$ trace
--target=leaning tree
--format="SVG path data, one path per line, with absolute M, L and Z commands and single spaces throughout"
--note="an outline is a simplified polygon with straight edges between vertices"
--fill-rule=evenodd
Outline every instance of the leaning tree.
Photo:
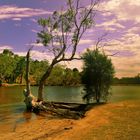
M 95 16 L 97 11 L 97 7 L 99 3 L 99 0 L 90 0 L 90 2 L 88 5 L 84 5 L 85 0 L 67 0 L 67 7 L 63 9 L 60 10 L 62 11 L 54 11 L 52 15 L 50 17 L 46 18 L 42 18 L 38 20 L 38 24 L 42 27 L 41 31 L 37 33 L 38 39 L 37 38 L 37 43 L 41 43 L 49 52 L 53 57 L 51 62 L 49 66 L 46 70 L 39 83 L 38 95 L 37 102 L 39 102 L 43 101 L 43 90 L 45 83 L 45 82 L 49 76 L 54 66 L 58 63 L 64 61 L 70 61 L 76 59 L 80 59 L 75 57 L 77 49 L 78 49 L 78 44 L 83 35 L 87 30 L 88 29 L 94 26 Z M 30 102 L 35 99 L 30 98 L 31 93 L 28 86 L 27 86 L 26 97 L 29 97 L 30 100 L 27 100 Z M 28 52 L 28 57 L 30 56 L 29 55 L 31 48 Z M 28 82 L 29 84 L 28 75 L 26 79 Z

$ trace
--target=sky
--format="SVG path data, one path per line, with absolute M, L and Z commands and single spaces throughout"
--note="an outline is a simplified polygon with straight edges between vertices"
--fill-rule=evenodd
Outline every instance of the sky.
M 111 58 L 115 68 L 117 77 L 126 77 L 136 76 L 140 71 L 140 0 L 101 0 L 99 7 L 99 11 L 95 18 L 96 26 L 88 30 L 79 43 L 78 48 L 77 55 L 82 54 L 88 48 L 92 49 L 95 44 L 100 37 L 106 34 L 103 40 L 102 45 L 104 46 L 104 50 L 107 55 L 110 55 L 116 53 L 118 54 L 109 57 Z M 47 17 L 51 15 L 54 11 L 62 9 L 62 7 L 65 7 L 65 0 L 0 0 L 0 53 L 5 49 L 9 49 L 15 53 L 19 55 L 26 55 L 29 45 L 36 41 L 37 37 L 37 33 L 42 29 L 37 25 L 37 20 L 42 17 Z M 45 59 L 51 60 L 51 56 L 43 50 L 36 49 L 32 51 L 32 58 L 40 60 Z M 75 60 L 71 62 L 65 62 L 65 65 L 72 68 L 76 67 L 81 70 L 83 62 Z M 82 0 L 83 3 L 87 1 L 88 0 Z

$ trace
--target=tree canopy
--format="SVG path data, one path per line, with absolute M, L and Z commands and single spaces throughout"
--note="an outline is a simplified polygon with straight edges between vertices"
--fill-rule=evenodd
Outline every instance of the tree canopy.
M 88 103 L 91 100 L 89 99 L 94 99 L 97 101 L 95 102 L 100 102 L 101 98 L 102 100 L 106 100 L 108 95 L 109 95 L 109 90 L 111 83 L 113 79 L 114 73 L 114 68 L 112 64 L 111 59 L 108 58 L 105 54 L 100 52 L 98 49 L 94 50 L 90 50 L 88 49 L 82 56 L 84 64 L 83 68 L 82 81 L 82 82 L 85 86 L 85 92 L 86 92 L 83 98 L 87 100 Z
M 42 27 L 41 31 L 37 33 L 38 37 L 37 39 L 37 43 L 40 43 L 44 45 L 48 51 L 50 53 L 54 56 L 50 65 L 42 77 L 39 83 L 38 96 L 38 101 L 42 101 L 43 99 L 43 90 L 46 79 L 48 79 L 49 75 L 50 75 L 53 68 L 57 63 L 64 61 L 70 61 L 76 59 L 80 59 L 75 57 L 78 47 L 78 45 L 84 33 L 89 29 L 94 26 L 95 16 L 97 9 L 96 11 L 96 6 L 99 2 L 99 0 L 91 0 L 89 4 L 90 5 L 82 5 L 82 0 L 77 0 L 75 1 L 71 0 L 67 0 L 67 4 L 65 8 L 66 9 L 61 9 L 61 11 L 54 11 L 52 15 L 50 17 L 46 18 L 41 18 L 38 20 L 38 24 Z
M 2 51 L 4 52 L 0 54 L 0 79 L 2 82 L 11 83 L 18 83 L 22 84 L 25 80 L 24 81 L 25 77 L 25 65 L 26 67 L 25 61 L 26 61 L 25 57 L 21 56 L 19 56 L 13 53 L 12 51 L 6 49 Z M 44 74 L 43 73 L 45 68 L 46 70 L 46 65 L 48 65 L 48 61 L 43 61 L 31 60 L 32 67 L 31 70 L 30 74 L 31 74 L 30 78 L 32 78 L 32 76 L 35 81 L 37 84 L 37 77 L 36 79 L 37 75 L 39 77 L 41 77 L 40 73 Z M 36 77 L 34 76 L 36 75 Z

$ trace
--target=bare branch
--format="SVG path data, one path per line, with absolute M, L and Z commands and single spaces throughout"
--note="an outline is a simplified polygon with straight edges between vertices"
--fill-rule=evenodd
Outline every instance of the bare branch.
M 82 60 L 82 58 L 78 58 L 74 57 L 73 58 L 69 57 L 71 58 L 64 58 L 57 61 L 57 63 L 64 61 L 68 61 L 77 60 Z
M 103 47 L 98 45 L 103 41 L 105 36 L 107 36 L 108 33 L 104 33 L 101 37 L 99 37 L 96 43 L 96 46 L 95 44 L 96 49 L 102 48 Z
M 99 37 L 95 45 L 95 50 L 98 50 L 102 48 L 103 50 L 103 54 L 105 52 L 103 48 L 103 47 L 107 45 L 105 43 L 102 47 L 100 43 L 105 39 L 104 36 L 105 38 L 108 34 L 109 33 L 105 33 L 100 37 Z M 110 55 L 106 55 L 109 56 L 114 56 L 118 54 L 120 52 L 116 52 Z
M 118 54 L 120 52 L 116 52 L 116 53 L 109 55 L 106 56 L 114 56 Z

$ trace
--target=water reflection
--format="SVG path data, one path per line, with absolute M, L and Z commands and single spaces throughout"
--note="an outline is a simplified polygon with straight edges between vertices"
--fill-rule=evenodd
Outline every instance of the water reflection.
M 28 122 L 30 121 L 32 117 L 32 113 L 25 110 L 23 113 L 23 117 L 27 123 Z
M 36 114 L 28 112 L 26 112 L 25 104 L 23 102 L 24 98 L 23 93 L 24 86 L 16 86 L 14 87 L 0 87 L 0 133 L 7 132 L 15 131 L 17 124 L 25 122 L 29 123 L 28 122 L 34 119 L 39 119 L 43 117 L 46 117 L 48 120 L 48 116 L 44 115 L 46 114 L 41 114 L 36 116 Z M 44 97 L 49 101 L 63 102 L 84 103 L 82 99 L 82 87 L 45 87 L 44 92 Z M 111 99 L 110 97 L 110 102 L 116 102 L 128 100 L 133 100 L 140 99 L 140 87 L 138 86 L 114 86 L 112 87 L 112 91 L 113 93 Z M 37 87 L 32 87 L 32 91 L 34 95 L 37 95 Z
M 24 104 L 23 103 L 20 103 L 16 104 L 8 104 L 4 106 L 5 105 L 0 106 L 0 133 L 13 132 L 15 131 L 18 124 L 20 123 L 29 122 L 31 120 L 35 119 L 36 117 L 37 116 L 33 113 L 29 112 L 27 112 Z
M 44 95 L 45 99 L 49 99 L 47 100 L 52 101 L 63 102 L 70 103 L 84 103 L 82 99 L 81 90 L 83 89 L 80 87 L 55 87 L 51 88 L 53 87 L 47 87 L 49 88 L 45 88 L 45 92 Z
M 23 102 L 24 98 L 23 93 L 24 86 L 16 86 L 14 87 L 0 87 L 0 129 L 3 131 L 0 131 L 0 133 L 5 131 L 6 132 L 13 131 L 11 132 L 15 131 L 17 124 L 25 122 L 29 123 L 28 122 L 34 119 L 39 119 L 43 117 L 49 118 L 44 114 L 36 115 L 36 114 L 28 112 L 26 112 L 25 104 Z M 81 88 L 80 87 L 74 88 L 76 87 L 45 87 L 44 91 L 45 93 L 44 95 L 46 99 L 50 101 L 65 102 L 82 102 L 81 94 L 78 94 L 81 92 Z M 32 87 L 32 92 L 36 97 L 37 93 L 37 87 Z M 4 129 L 1 128 L 6 128 Z
M 14 86 L 12 87 L 0 87 L 0 105 L 11 104 L 15 103 L 22 102 L 24 98 L 23 93 L 23 89 L 26 87 L 22 86 Z

